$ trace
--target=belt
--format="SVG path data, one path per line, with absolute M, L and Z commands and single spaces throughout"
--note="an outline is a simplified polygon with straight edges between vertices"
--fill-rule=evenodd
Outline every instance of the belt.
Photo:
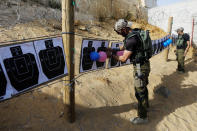
M 177 49 L 184 49 L 186 48 L 182 46 L 180 47 L 177 46 Z
M 136 66 L 136 64 L 144 65 L 144 64 L 149 62 L 149 60 L 147 60 L 138 62 L 133 61 L 133 65 Z

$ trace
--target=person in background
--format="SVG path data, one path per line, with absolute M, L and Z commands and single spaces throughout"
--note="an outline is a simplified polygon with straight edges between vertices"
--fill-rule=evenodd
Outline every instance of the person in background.
M 190 47 L 190 36 L 186 33 L 184 33 L 184 29 L 185 28 L 181 27 L 177 29 L 176 30 L 176 31 L 178 35 L 178 39 L 176 43 L 176 52 L 178 65 L 177 70 L 179 73 L 183 73 L 185 72 L 184 65 L 184 61 L 188 51 Z

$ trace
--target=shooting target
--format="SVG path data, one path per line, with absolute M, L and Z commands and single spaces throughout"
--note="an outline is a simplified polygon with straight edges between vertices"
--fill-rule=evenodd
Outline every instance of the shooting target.
M 109 59 L 108 68 L 110 68 L 117 67 L 125 65 L 131 64 L 131 60 L 129 58 L 126 62 L 122 62 L 115 60 L 117 59 L 111 58 Z M 119 47 L 123 45 L 123 43 L 119 42 L 115 42 L 117 43 L 112 43 L 111 48 L 114 49 Z M 112 54 L 116 55 L 117 51 L 113 51 Z
M 5 95 L 6 93 L 7 80 L 6 79 L 5 74 L 2 68 L 2 67 L 0 63 L 0 97 Z
M 14 86 L 12 87 L 18 91 L 21 91 L 37 84 L 38 84 L 38 80 L 39 74 L 38 68 L 36 60 L 36 55 L 34 49 L 32 41 L 31 43 L 28 43 L 20 45 L 14 46 L 10 46 L 2 48 L 0 49 L 4 50 L 5 54 L 2 54 L 2 57 L 5 68 L 12 86 Z M 28 49 L 28 50 L 25 49 L 29 48 Z
M 42 79 L 45 81 L 49 81 L 47 80 L 53 79 L 60 76 L 65 75 L 68 73 L 67 68 L 64 51 L 62 40 L 62 38 L 51 38 L 53 39 L 48 39 L 36 41 L 34 43 L 37 55 L 41 66 L 42 73 Z
M 102 52 L 106 52 L 107 47 L 108 49 L 109 43 L 110 42 L 103 40 L 90 40 L 84 39 L 82 42 L 81 54 L 80 65 L 80 73 L 89 71 L 94 70 L 100 69 L 104 69 L 106 64 L 106 60 L 105 62 L 99 62 L 98 60 L 96 61 L 91 60 L 90 54 L 92 53 L 90 52 L 98 52 L 96 53 Z

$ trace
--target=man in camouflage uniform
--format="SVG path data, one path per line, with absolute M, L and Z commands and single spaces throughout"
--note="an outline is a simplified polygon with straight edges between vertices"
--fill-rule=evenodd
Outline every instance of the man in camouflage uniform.
M 124 45 L 125 46 L 116 49 L 116 51 L 119 50 L 124 50 L 123 56 L 119 56 L 113 55 L 112 56 L 108 55 L 108 57 L 112 57 L 122 62 L 128 61 L 126 60 L 130 58 L 133 62 L 134 70 L 133 74 L 134 78 L 135 95 L 138 101 L 138 117 L 132 118 L 130 119 L 131 123 L 136 124 L 143 124 L 148 122 L 147 115 L 147 108 L 149 107 L 148 98 L 148 91 L 147 86 L 149 82 L 148 83 L 148 79 L 150 71 L 150 64 L 149 60 L 138 56 L 139 54 L 138 50 L 142 44 L 142 43 L 138 35 L 133 35 L 133 33 L 134 29 L 131 29 L 131 27 L 132 23 L 130 22 L 125 21 L 124 19 L 121 19 L 117 21 L 115 25 L 115 30 L 118 34 L 123 36 L 124 38 L 125 36 Z M 143 55 L 143 52 L 139 52 L 142 53 Z
M 185 72 L 184 65 L 184 61 L 188 51 L 190 47 L 190 36 L 182 31 L 184 31 L 184 28 L 182 27 L 178 28 L 176 31 L 178 34 L 178 39 L 176 43 L 176 53 L 177 57 L 178 65 L 177 71 L 181 73 L 184 73 Z

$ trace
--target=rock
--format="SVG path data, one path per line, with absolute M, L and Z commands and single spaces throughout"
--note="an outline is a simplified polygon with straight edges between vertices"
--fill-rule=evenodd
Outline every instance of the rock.
M 86 26 L 81 25 L 80 27 L 79 25 L 79 30 L 86 31 L 87 31 L 87 30 Z
M 64 113 L 65 112 L 61 112 L 59 116 L 60 118 L 63 117 Z
M 24 129 L 28 129 L 33 128 L 28 124 L 23 126 Z
M 162 86 L 158 88 L 154 91 L 154 92 L 158 94 L 164 96 L 162 97 L 168 98 L 168 97 L 170 94 L 170 92 L 168 88 L 167 87 Z
M 109 37 L 112 35 L 109 33 L 108 32 L 106 36 Z
M 100 36 L 101 35 L 97 30 L 95 33 L 96 36 Z
M 81 21 L 79 20 L 75 20 L 74 22 L 74 26 L 78 26 L 81 25 Z
M 44 119 L 40 119 L 40 122 L 44 122 Z

